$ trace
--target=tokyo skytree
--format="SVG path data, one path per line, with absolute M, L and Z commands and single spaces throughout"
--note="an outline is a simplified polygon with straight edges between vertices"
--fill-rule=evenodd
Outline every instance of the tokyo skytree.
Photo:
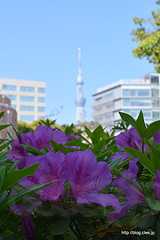
M 85 105 L 86 101 L 84 97 L 83 87 L 84 85 L 82 70 L 81 59 L 81 50 L 82 49 L 78 48 L 78 70 L 76 82 L 76 123 L 79 124 L 84 123 L 85 121 Z

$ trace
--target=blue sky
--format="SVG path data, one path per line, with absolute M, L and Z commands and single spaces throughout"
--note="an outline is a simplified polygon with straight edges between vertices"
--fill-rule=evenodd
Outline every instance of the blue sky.
M 57 117 L 59 123 L 66 123 L 74 122 L 75 118 L 75 84 L 77 69 L 77 60 L 76 51 L 79 46 L 82 50 L 82 60 L 85 84 L 85 95 L 87 99 L 86 109 L 87 115 L 87 119 L 91 120 L 91 114 L 92 94 L 97 88 L 117 80 L 124 78 L 134 78 L 143 76 L 146 73 L 153 71 L 153 67 L 144 60 L 135 59 L 132 55 L 132 50 L 135 44 L 132 40 L 131 31 L 134 26 L 132 20 L 133 16 L 139 16 L 148 17 L 156 5 L 154 0 L 136 0 L 132 1 L 128 0 L 115 1 L 103 0 L 30 0 L 25 1 L 19 0 L 6 0 L 0 2 L 0 77 L 8 77 L 20 79 L 43 80 L 47 82 L 47 113 L 56 113 L 60 106 L 64 107 Z

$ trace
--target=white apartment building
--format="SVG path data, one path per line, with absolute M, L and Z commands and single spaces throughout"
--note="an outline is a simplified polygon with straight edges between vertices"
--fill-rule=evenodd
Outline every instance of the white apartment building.
M 41 81 L 24 80 L 8 79 L 0 79 L 0 94 L 6 96 L 11 99 L 11 101 L 12 107 L 16 109 L 18 116 L 18 120 L 21 121 L 32 122 L 30 121 L 36 120 L 45 116 L 45 107 L 46 83 Z
M 141 79 L 129 80 L 121 80 L 111 85 L 106 86 L 98 89 L 93 95 L 93 119 L 104 126 L 110 128 L 120 119 L 119 111 L 128 113 L 136 118 L 142 109 L 144 116 L 146 122 L 149 123 L 160 119 L 160 74 L 152 74 Z

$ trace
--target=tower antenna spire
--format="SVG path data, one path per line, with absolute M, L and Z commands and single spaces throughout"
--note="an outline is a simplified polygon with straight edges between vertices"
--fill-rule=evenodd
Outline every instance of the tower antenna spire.
M 84 97 L 83 87 L 84 83 L 82 73 L 81 55 L 81 48 L 79 48 L 77 49 L 78 65 L 78 70 L 76 84 L 76 123 L 78 123 L 79 124 L 84 122 L 85 120 L 85 103 L 86 101 Z
M 80 69 L 81 67 L 81 48 L 78 48 L 78 65 Z

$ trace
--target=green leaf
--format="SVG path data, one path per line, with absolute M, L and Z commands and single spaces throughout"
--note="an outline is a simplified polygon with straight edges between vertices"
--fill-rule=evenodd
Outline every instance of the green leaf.
M 69 227 L 69 218 L 59 218 L 57 217 L 54 221 L 52 225 L 51 223 L 51 227 L 53 236 L 56 235 L 60 235 L 65 234 L 65 231 L 66 233 Z
M 0 127 L 0 131 L 10 126 L 10 124 L 1 124 Z
M 85 132 L 90 139 L 92 138 L 92 132 L 89 128 L 85 126 Z
M 152 123 L 148 126 L 146 134 L 146 138 L 150 138 L 158 131 L 160 131 L 160 120 L 156 121 Z
M 32 176 L 38 167 L 38 164 L 35 164 L 30 167 L 26 168 L 25 168 L 18 170 L 13 169 L 8 172 L 6 178 L 4 180 L 2 188 L 5 191 L 11 189 L 19 180 L 26 176 Z
M 32 193 L 36 192 L 51 184 L 52 183 L 48 183 L 44 184 L 36 185 L 28 189 L 23 190 L 18 193 L 14 196 L 9 196 L 7 200 L 4 200 L 6 201 L 2 204 L 1 202 L 0 208 L 0 212 L 12 205 L 16 203 L 21 200 L 24 196 L 29 195 Z
M 4 140 L 4 142 L 0 144 L 0 152 L 6 149 L 7 150 L 9 146 L 9 145 L 8 141 L 7 144 Z
M 0 206 L 1 206 L 1 204 L 5 202 L 6 199 L 7 201 L 8 196 L 8 192 L 4 192 L 0 194 Z M 1 207 L 0 207 L 0 208 L 1 208 Z
M 152 198 L 145 198 L 146 201 L 151 209 L 155 211 L 160 211 L 160 201 L 156 200 Z
M 75 128 L 74 124 L 72 124 L 70 125 L 65 127 L 64 132 L 64 133 L 68 135 L 74 133 L 74 128 Z
M 92 132 L 91 139 L 93 143 L 94 144 L 98 143 L 96 142 L 99 141 L 99 139 L 103 137 L 104 131 L 103 127 L 100 125 Z
M 146 137 L 146 128 L 144 118 L 143 113 L 144 112 L 140 111 L 139 115 L 136 121 L 136 125 L 135 126 L 139 133 L 142 138 Z
M 30 153 L 34 155 L 39 156 L 43 155 L 43 152 L 39 150 L 38 149 L 31 146 L 27 144 L 22 144 L 23 147 Z
M 4 116 L 5 112 L 3 111 L 1 112 L 0 113 L 0 118 L 2 118 Z
M 135 127 L 136 123 L 135 119 L 133 117 L 128 114 L 123 112 L 119 112 L 120 115 L 122 120 L 127 123 L 128 127 L 130 125 L 134 127 Z
M 143 153 L 135 149 L 127 147 L 126 149 L 125 147 L 126 152 L 130 153 L 130 154 L 136 158 L 138 158 L 140 161 L 141 165 L 145 168 L 150 172 L 153 174 L 156 172 L 156 169 L 153 161 L 150 160 L 145 154 L 146 153 Z
M 1 193 L 2 186 L 3 186 L 6 174 L 6 166 L 4 165 L 5 166 L 1 166 L 0 169 L 0 191 Z

